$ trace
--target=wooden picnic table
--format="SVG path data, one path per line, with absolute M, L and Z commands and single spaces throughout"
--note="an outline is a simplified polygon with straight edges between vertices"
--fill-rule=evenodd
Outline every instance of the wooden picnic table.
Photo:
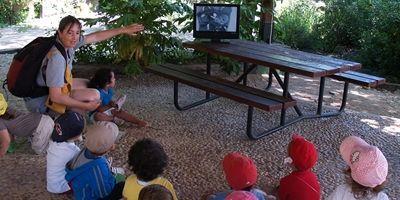
M 197 42 L 187 42 L 183 44 L 184 47 L 207 53 L 207 75 L 211 76 L 211 56 L 224 56 L 242 62 L 244 67 L 243 73 L 236 82 L 242 82 L 245 86 L 247 83 L 247 75 L 257 66 L 263 66 L 269 68 L 269 79 L 265 91 L 269 91 L 274 76 L 283 90 L 282 96 L 286 98 L 293 99 L 289 91 L 289 82 L 291 73 L 308 77 L 320 79 L 319 93 L 317 102 L 318 106 L 315 114 L 304 114 L 298 106 L 293 106 L 298 116 L 289 122 L 282 120 L 285 116 L 285 111 L 282 109 L 281 119 L 281 125 L 277 128 L 260 135 L 253 135 L 251 131 L 251 123 L 248 125 L 247 134 L 251 138 L 259 138 L 306 118 L 312 118 L 329 117 L 339 115 L 345 108 L 348 90 L 348 82 L 345 83 L 343 95 L 342 104 L 338 111 L 328 112 L 323 113 L 323 97 L 325 85 L 325 79 L 344 72 L 359 70 L 362 67 L 360 63 L 339 59 L 327 56 L 319 55 L 291 49 L 278 44 L 269 44 L 261 42 L 257 42 L 244 40 L 232 40 L 227 43 Z M 253 112 L 253 107 L 249 106 L 249 112 L 248 116 L 252 116 Z M 278 72 L 278 70 L 284 73 L 283 81 Z
M 247 63 L 251 63 L 286 72 L 293 73 L 313 78 L 320 77 L 325 77 L 336 73 L 351 70 L 353 71 L 361 69 L 361 64 L 354 62 L 338 59 L 326 56 L 309 53 L 291 49 L 278 44 L 271 44 L 242 40 L 232 40 L 228 43 L 212 43 L 190 42 L 184 43 L 183 46 L 208 53 L 212 55 L 229 57 L 235 60 Z

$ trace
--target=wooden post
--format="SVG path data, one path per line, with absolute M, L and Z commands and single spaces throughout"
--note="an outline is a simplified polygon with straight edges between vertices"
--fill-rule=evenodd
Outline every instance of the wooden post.
M 260 36 L 261 39 L 269 44 L 272 42 L 273 24 L 273 6 L 274 0 L 262 0 L 262 7 L 264 11 L 261 15 L 260 18 L 261 23 L 259 36 Z

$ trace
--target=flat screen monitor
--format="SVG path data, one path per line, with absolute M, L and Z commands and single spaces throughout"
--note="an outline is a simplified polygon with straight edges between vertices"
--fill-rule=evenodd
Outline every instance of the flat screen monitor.
M 239 28 L 240 10 L 240 6 L 235 4 L 194 4 L 194 25 L 193 38 L 201 38 L 214 40 L 227 39 L 239 39 Z

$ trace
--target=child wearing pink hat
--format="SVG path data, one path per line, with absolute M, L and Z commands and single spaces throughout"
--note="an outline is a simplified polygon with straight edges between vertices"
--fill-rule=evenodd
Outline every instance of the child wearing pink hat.
M 317 176 L 311 171 L 312 167 L 316 164 L 318 158 L 318 154 L 316 149 L 314 145 L 299 135 L 295 134 L 292 138 L 292 140 L 289 144 L 288 149 L 289 158 L 284 159 L 289 161 L 294 169 L 294 171 L 280 180 L 280 184 L 278 190 L 279 200 L 297 200 L 301 199 L 308 200 L 320 200 L 320 187 Z
M 237 191 L 247 191 L 244 193 L 249 193 L 255 196 L 255 200 L 260 200 L 275 199 L 275 197 L 268 195 L 263 191 L 255 188 L 258 176 L 257 169 L 255 164 L 252 159 L 246 156 L 240 154 L 236 152 L 234 152 L 226 155 L 223 160 L 222 164 L 224 173 L 229 186 L 230 186 L 231 190 L 216 193 L 207 197 L 208 200 L 223 200 L 228 199 L 228 196 L 230 196 Z
M 388 200 L 388 196 L 382 191 L 388 172 L 388 163 L 385 157 L 377 147 L 370 145 L 360 138 L 355 136 L 349 136 L 343 140 L 340 146 L 340 153 L 343 159 L 349 167 L 346 173 L 347 173 L 348 183 L 338 186 L 332 194 L 328 198 L 328 200 L 354 200 L 358 199 L 373 200 Z

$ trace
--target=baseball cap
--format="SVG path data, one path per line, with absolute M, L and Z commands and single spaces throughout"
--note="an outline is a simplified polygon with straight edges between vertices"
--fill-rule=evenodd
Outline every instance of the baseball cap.
M 363 140 L 359 137 L 354 136 L 350 136 L 345 138 L 342 142 L 340 146 L 340 153 L 345 162 L 350 166 L 352 179 L 358 183 L 364 186 L 373 188 L 383 183 L 386 179 L 388 172 L 388 163 L 385 157 L 379 149 L 375 146 L 370 145 Z
M 258 175 L 256 167 L 252 159 L 236 152 L 234 152 L 226 155 L 223 160 L 223 168 L 225 175 L 227 181 L 230 187 L 231 187 L 235 190 L 240 190 L 250 186 L 255 185 Z
M 52 133 L 51 138 L 54 142 L 64 142 L 68 140 L 81 134 L 83 130 L 85 125 L 85 121 L 82 115 L 76 112 L 71 111 L 67 111 L 58 117 L 54 122 L 54 128 Z
M 6 112 L 8 105 L 2 93 L 0 93 L 0 116 L 4 114 Z
M 257 200 L 257 198 L 253 193 L 246 191 L 234 191 L 228 195 L 225 199 L 226 200 Z
M 117 138 L 118 134 L 118 129 L 117 125 L 111 122 L 110 122 L 105 125 L 95 124 L 94 124 L 88 127 L 86 135 L 85 144 L 86 148 L 90 150 L 93 153 L 99 154 L 103 154 L 107 152 L 112 146 L 115 142 Z
M 303 137 L 297 134 L 292 135 L 292 140 L 289 144 L 289 147 L 288 152 L 290 157 L 293 161 L 293 165 L 298 169 L 296 170 L 304 171 L 309 169 L 313 167 L 317 161 L 318 157 L 318 154 L 314 144 L 308 141 Z

